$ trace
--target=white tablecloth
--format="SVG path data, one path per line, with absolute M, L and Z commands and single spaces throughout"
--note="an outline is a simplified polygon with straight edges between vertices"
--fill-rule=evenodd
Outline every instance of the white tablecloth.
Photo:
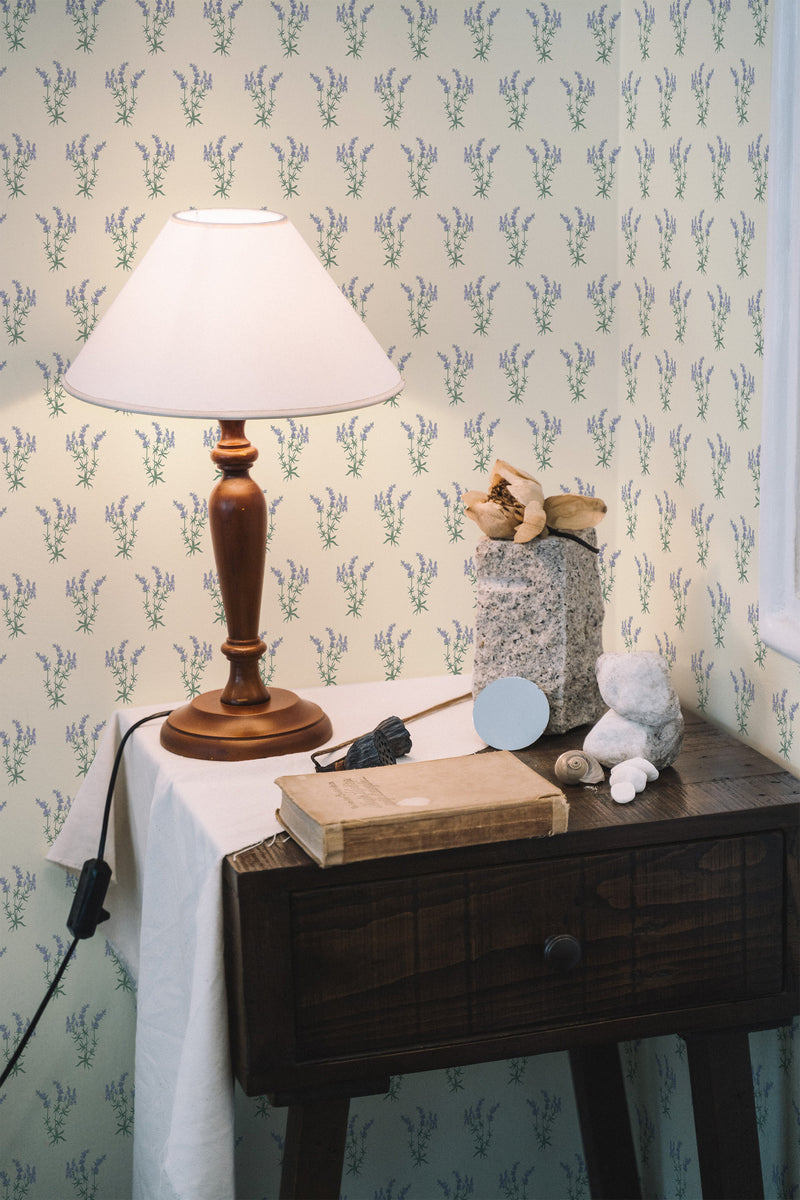
M 240 763 L 210 763 L 174 756 L 159 745 L 160 720 L 134 731 L 125 750 L 117 785 L 105 857 L 114 871 L 105 904 L 112 918 L 99 928 L 124 960 L 137 984 L 135 1073 L 134 1200 L 227 1200 L 234 1197 L 234 1119 L 223 961 L 221 863 L 228 854 L 279 832 L 274 812 L 281 799 L 274 780 L 278 775 L 313 771 L 309 752 Z M 406 717 L 441 700 L 470 691 L 470 676 L 443 677 L 297 690 L 321 704 L 334 723 L 330 745 L 368 733 L 384 716 Z M 116 711 L 104 732 L 94 760 L 47 858 L 75 870 L 96 854 L 103 806 L 114 755 L 124 733 L 140 717 L 169 705 Z M 471 700 L 411 723 L 412 752 L 400 762 L 467 754 L 485 746 L 473 728 Z

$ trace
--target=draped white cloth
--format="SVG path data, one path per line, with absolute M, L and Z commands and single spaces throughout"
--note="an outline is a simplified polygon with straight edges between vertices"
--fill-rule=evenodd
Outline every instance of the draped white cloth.
M 314 771 L 309 752 L 239 763 L 206 762 L 178 757 L 160 747 L 158 720 L 135 731 L 126 747 L 116 789 L 105 857 L 114 871 L 105 904 L 112 918 L 100 928 L 127 966 L 137 986 L 135 1073 L 134 1200 L 234 1200 L 234 1115 L 223 960 L 221 864 L 225 856 L 280 831 L 274 813 L 281 800 L 276 776 Z M 470 692 L 471 678 L 463 675 L 297 690 L 323 706 L 334 724 L 330 745 L 361 736 L 390 714 L 405 718 L 442 700 Z M 47 859 L 75 870 L 96 854 L 105 796 L 116 749 L 128 728 L 139 718 L 169 706 L 117 710 L 104 731 L 93 762 Z M 485 745 L 473 728 L 471 699 L 418 720 L 409 726 L 413 748 L 405 761 L 448 757 L 480 750 Z

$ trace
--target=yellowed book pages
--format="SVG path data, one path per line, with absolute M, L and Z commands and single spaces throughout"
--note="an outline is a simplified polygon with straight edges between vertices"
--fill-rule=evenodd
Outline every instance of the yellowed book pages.
M 283 794 L 277 817 L 298 843 L 322 866 L 373 858 L 565 832 L 568 821 L 568 804 L 563 792 L 506 750 L 420 762 L 400 763 L 368 769 L 281 776 L 276 781 Z

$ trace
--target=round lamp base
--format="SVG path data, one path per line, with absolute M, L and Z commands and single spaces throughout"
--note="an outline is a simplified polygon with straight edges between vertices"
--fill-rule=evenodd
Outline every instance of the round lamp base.
M 299 698 L 294 692 L 278 688 L 269 688 L 269 701 L 260 704 L 237 706 L 220 701 L 221 689 L 202 694 L 169 715 L 161 727 L 161 745 L 171 752 L 188 758 L 223 761 L 240 761 L 281 755 L 313 749 L 325 743 L 333 735 L 330 719 L 316 703 Z

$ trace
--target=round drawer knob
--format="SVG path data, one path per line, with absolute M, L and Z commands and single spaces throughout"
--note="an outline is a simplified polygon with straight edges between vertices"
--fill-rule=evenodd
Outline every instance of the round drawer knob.
M 579 963 L 582 956 L 582 951 L 580 943 L 575 937 L 569 934 L 557 934 L 547 938 L 544 948 L 544 959 L 549 966 L 562 973 L 571 972 Z

